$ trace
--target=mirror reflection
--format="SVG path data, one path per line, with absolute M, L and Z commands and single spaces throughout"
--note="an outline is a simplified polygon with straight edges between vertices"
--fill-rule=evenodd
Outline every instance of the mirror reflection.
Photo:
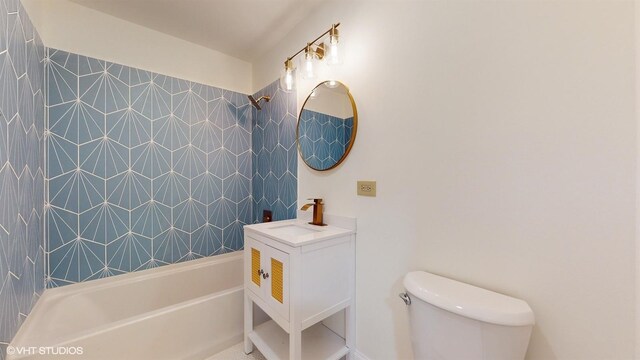
M 298 121 L 298 144 L 300 153 L 303 160 L 309 167 L 321 171 L 332 169 L 342 162 L 348 154 L 354 142 L 357 128 L 357 113 L 353 99 L 347 87 L 342 83 L 335 81 L 327 81 L 316 86 L 306 100 L 301 111 Z

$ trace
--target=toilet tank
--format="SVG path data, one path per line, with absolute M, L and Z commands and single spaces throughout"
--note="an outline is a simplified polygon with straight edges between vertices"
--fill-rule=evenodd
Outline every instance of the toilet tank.
M 511 360 L 524 359 L 532 329 L 535 322 L 533 311 L 525 301 L 426 272 L 419 271 L 408 273 L 403 280 L 410 303 L 409 308 L 412 347 L 415 359 L 434 360 L 459 360 L 463 359 L 476 360 Z

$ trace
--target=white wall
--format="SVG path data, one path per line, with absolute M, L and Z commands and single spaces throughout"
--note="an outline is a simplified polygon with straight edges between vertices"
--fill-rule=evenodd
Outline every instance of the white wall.
M 197 82 L 247 94 L 252 93 L 251 82 L 251 64 L 225 54 L 137 25 L 66 0 L 22 0 L 24 6 L 43 40 L 45 46 L 80 54 Z
M 320 195 L 326 199 L 327 212 L 358 216 L 357 281 L 357 348 L 371 359 L 411 358 L 405 305 L 398 299 L 403 274 L 412 269 L 424 269 L 528 300 L 537 316 L 528 359 L 630 359 L 634 354 L 634 214 L 637 146 L 634 107 L 634 11 L 632 2 L 495 2 L 395 2 L 332 2 L 321 8 L 254 65 L 253 88 L 260 88 L 276 78 L 285 58 L 336 21 L 342 22 L 341 33 L 348 55 L 338 77 L 349 86 L 357 102 L 360 121 L 355 146 L 343 166 L 326 173 L 313 172 L 299 162 L 299 196 Z M 378 198 L 356 197 L 356 179 L 378 180 Z M 313 84 L 301 84 L 298 95 L 300 105 Z

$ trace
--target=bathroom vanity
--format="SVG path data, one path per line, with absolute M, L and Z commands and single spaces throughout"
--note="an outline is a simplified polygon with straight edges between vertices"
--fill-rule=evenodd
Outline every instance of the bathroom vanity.
M 244 277 L 245 300 L 244 311 L 244 352 L 251 353 L 255 345 L 267 359 L 290 359 L 294 360 L 339 359 L 345 356 L 352 358 L 355 341 L 355 219 L 337 218 L 333 221 L 328 217 L 329 223 L 336 225 L 320 226 L 309 225 L 306 221 L 299 219 L 257 224 L 245 226 Z M 323 320 L 345 309 L 344 339 L 324 325 Z M 253 310 L 254 302 L 272 319 L 254 327 Z

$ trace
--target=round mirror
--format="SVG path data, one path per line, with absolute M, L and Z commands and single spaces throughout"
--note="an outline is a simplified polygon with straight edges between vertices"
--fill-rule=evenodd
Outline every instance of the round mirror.
M 298 119 L 297 132 L 298 149 L 304 162 L 314 170 L 325 171 L 336 167 L 347 157 L 353 145 L 356 136 L 357 126 L 357 112 L 354 100 L 346 86 L 340 82 L 331 80 L 321 83 L 314 88 L 304 103 Z

